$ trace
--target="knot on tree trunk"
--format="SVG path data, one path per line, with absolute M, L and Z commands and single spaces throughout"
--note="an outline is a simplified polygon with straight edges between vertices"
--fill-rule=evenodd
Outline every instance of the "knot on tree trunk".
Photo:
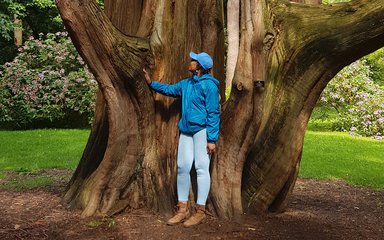
M 275 39 L 275 37 L 273 33 L 268 32 L 265 36 L 263 42 L 265 52 L 266 51 L 270 50 L 272 47 L 274 43 Z

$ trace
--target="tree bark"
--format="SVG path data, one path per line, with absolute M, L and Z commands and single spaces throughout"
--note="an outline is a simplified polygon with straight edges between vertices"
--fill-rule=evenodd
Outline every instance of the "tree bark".
M 22 37 L 23 30 L 22 29 L 22 20 L 17 17 L 19 16 L 15 15 L 14 16 L 14 42 L 17 47 L 19 47 L 23 44 Z
M 214 74 L 219 80 L 224 80 L 223 4 L 220 0 L 183 0 L 150 0 L 138 1 L 118 0 L 105 2 L 105 15 L 92 0 L 57 0 L 57 4 L 74 44 L 95 75 L 100 87 L 94 123 L 88 143 L 78 167 L 71 180 L 63 200 L 73 206 L 82 208 L 84 217 L 98 213 L 113 214 L 127 207 L 148 207 L 158 211 L 168 211 L 176 201 L 176 149 L 178 137 L 177 123 L 179 118 L 180 101 L 150 92 L 141 72 L 143 67 L 150 66 L 153 78 L 165 83 L 173 83 L 187 76 L 188 51 L 205 51 L 214 56 Z M 212 212 L 223 218 L 240 218 L 244 212 L 263 212 L 283 210 L 288 196 L 292 189 L 298 174 L 305 131 L 310 114 L 322 91 L 333 76 L 346 65 L 384 45 L 384 11 L 381 0 L 363 0 L 332 6 L 298 3 L 279 0 L 241 0 L 239 53 L 230 98 L 222 107 L 221 129 L 217 152 L 211 160 L 211 192 L 208 206 Z
M 300 5 L 274 1 L 270 6 L 275 18 L 270 21 L 278 24 L 266 31 L 273 33 L 275 41 L 268 56 L 268 62 L 265 95 L 260 127 L 246 161 L 243 176 L 242 188 L 244 208 L 250 211 L 280 211 L 284 209 L 287 195 L 291 192 L 298 173 L 305 131 L 310 114 L 322 91 L 335 74 L 345 66 L 384 44 L 383 23 L 384 11 L 379 5 L 381 1 L 356 1 L 336 7 Z M 363 46 L 362 41 L 368 44 Z
M 227 35 L 228 47 L 226 65 L 226 80 L 225 84 L 227 88 L 232 86 L 232 81 L 235 71 L 238 56 L 239 46 L 239 28 L 240 6 L 240 2 L 237 0 L 228 0 L 227 5 Z
M 289 0 L 292 2 L 302 3 L 309 4 L 313 4 L 318 5 L 322 3 L 322 0 Z
M 298 173 L 305 131 L 310 114 L 322 91 L 333 76 L 345 66 L 384 44 L 383 33 L 383 11 L 378 1 L 358 1 L 333 7 L 290 3 L 286 1 L 271 1 L 267 4 L 263 1 L 241 1 L 241 34 L 239 57 L 233 82 L 233 87 L 230 98 L 226 104 L 222 117 L 221 133 L 217 160 L 213 162 L 211 199 L 216 211 L 220 216 L 228 218 L 239 216 L 243 212 L 256 212 L 283 211 L 286 200 L 293 187 Z M 256 88 L 258 80 L 265 80 L 265 88 Z
M 216 45 L 222 41 L 222 4 L 218 1 L 123 1 L 105 1 L 105 14 L 91 0 L 58 0 L 57 4 L 73 42 L 97 79 L 101 92 L 98 99 L 95 120 L 88 143 L 78 167 L 71 180 L 63 200 L 72 206 L 84 209 L 83 216 L 98 214 L 113 214 L 127 207 L 149 207 L 157 211 L 169 211 L 175 200 L 176 164 L 175 160 L 178 135 L 177 126 L 179 107 L 179 101 L 151 93 L 144 80 L 142 72 L 143 67 L 152 66 L 151 70 L 156 80 L 167 83 L 173 83 L 187 76 L 186 66 L 189 60 L 188 51 L 205 51 L 213 56 L 216 63 L 224 62 L 218 51 L 223 48 Z M 222 79 L 223 73 L 222 64 L 215 65 L 214 73 Z

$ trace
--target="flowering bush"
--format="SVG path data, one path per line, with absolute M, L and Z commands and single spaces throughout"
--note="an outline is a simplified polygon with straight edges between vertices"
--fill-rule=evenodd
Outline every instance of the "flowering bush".
M 19 50 L 18 56 L 11 62 L 5 64 L 0 72 L 0 123 L 15 128 L 25 128 L 30 124 L 37 121 L 46 122 L 57 122 L 66 119 L 70 121 L 77 119 L 70 119 L 71 116 L 77 118 L 81 116 L 85 116 L 90 120 L 93 113 L 95 93 L 97 89 L 97 84 L 93 77 L 87 70 L 83 61 L 76 51 L 70 40 L 65 32 L 59 32 L 55 34 L 40 35 L 39 39 L 30 38 Z
M 334 130 L 343 131 L 350 131 L 351 135 L 366 136 L 370 136 L 377 139 L 382 139 L 384 130 L 384 88 L 375 83 L 370 79 L 371 74 L 369 66 L 365 60 L 359 60 L 343 69 L 327 86 L 321 96 L 320 101 L 320 105 L 334 108 L 337 112 L 337 118 L 333 125 Z

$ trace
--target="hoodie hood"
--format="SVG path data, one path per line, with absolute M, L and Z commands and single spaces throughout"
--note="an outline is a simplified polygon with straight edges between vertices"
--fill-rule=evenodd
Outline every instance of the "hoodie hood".
M 219 82 L 219 81 L 209 74 L 205 74 L 200 77 L 196 76 L 198 75 L 193 75 L 193 79 L 196 81 L 201 81 L 210 80 L 215 83 L 218 88 L 220 83 Z

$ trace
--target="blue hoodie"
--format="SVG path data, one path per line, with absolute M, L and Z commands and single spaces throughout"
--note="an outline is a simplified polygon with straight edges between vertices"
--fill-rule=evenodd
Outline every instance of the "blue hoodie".
M 155 91 L 167 96 L 176 97 L 182 97 L 182 107 L 181 118 L 178 125 L 179 129 L 182 133 L 192 135 L 205 128 L 207 129 L 207 141 L 212 144 L 218 140 L 220 120 L 219 85 L 219 81 L 209 74 L 205 74 L 200 77 L 193 75 L 192 77 L 184 79 L 175 84 L 164 84 L 154 81 L 149 85 Z

